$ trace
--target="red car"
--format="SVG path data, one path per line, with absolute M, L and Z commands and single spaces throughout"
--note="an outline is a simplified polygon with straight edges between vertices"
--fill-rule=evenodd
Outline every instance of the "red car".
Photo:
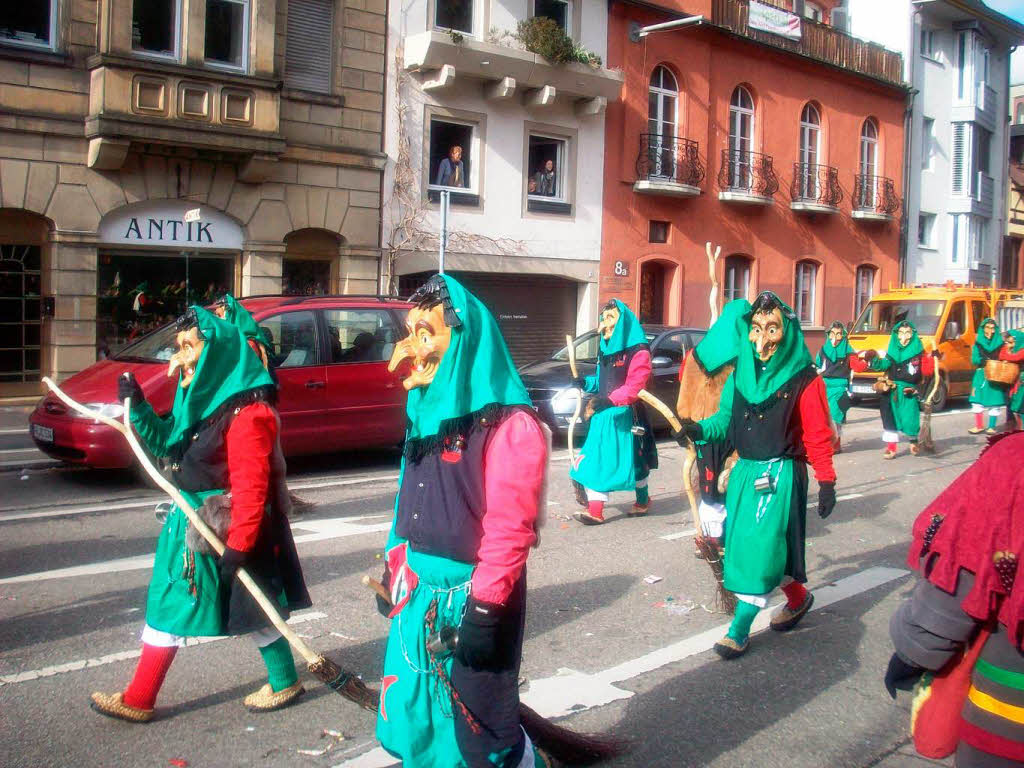
M 274 362 L 280 385 L 278 408 L 282 421 L 282 446 L 286 455 L 325 453 L 365 447 L 397 445 L 404 439 L 406 394 L 399 373 L 391 374 L 386 370 L 396 342 L 405 336 L 404 324 L 410 303 L 387 297 L 343 296 L 260 296 L 241 300 L 272 341 Z M 61 388 L 76 400 L 120 419 L 123 408 L 116 402 L 117 378 L 127 370 L 134 374 L 157 413 L 170 411 L 178 378 L 167 378 L 168 361 L 175 348 L 175 326 L 167 325 L 64 381 Z M 37 447 L 49 456 L 75 464 L 99 468 L 124 468 L 134 465 L 134 457 L 122 436 L 107 426 L 79 416 L 50 394 L 43 398 L 29 418 L 30 432 Z

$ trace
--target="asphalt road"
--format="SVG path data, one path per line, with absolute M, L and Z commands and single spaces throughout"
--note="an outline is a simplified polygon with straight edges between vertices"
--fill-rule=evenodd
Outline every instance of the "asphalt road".
M 889 655 L 887 620 L 914 582 L 904 566 L 909 527 L 916 514 L 977 455 L 982 441 L 966 434 L 970 416 L 954 411 L 933 421 L 939 455 L 882 461 L 877 411 L 857 408 L 846 431 L 843 454 L 837 457 L 839 507 L 826 522 L 809 512 L 808 567 L 818 605 L 794 633 L 756 635 L 747 656 L 725 663 L 709 650 L 730 618 L 714 611 L 712 583 L 706 564 L 692 557 L 692 524 L 681 495 L 681 452 L 673 442 L 661 443 L 661 468 L 652 477 L 653 514 L 636 520 L 624 516 L 633 499 L 614 495 L 607 525 L 590 529 L 576 524 L 565 451 L 556 449 L 542 545 L 531 555 L 523 697 L 533 707 L 575 729 L 610 732 L 631 740 L 631 752 L 610 764 L 631 767 L 719 766 L 723 767 L 926 766 L 907 746 L 908 699 L 892 703 L 879 682 Z M 258 654 L 247 638 L 221 639 L 181 650 L 157 702 L 157 720 L 134 726 L 98 716 L 86 706 L 90 692 L 121 690 L 135 668 L 151 554 L 159 528 L 152 511 L 159 493 L 137 485 L 130 473 L 77 471 L 44 466 L 0 472 L 0 765 L 5 766 L 234 766 L 387 766 L 373 740 L 373 717 L 306 676 L 307 693 L 297 705 L 274 714 L 249 715 L 240 700 L 266 680 Z M 292 522 L 315 607 L 295 617 L 296 628 L 312 646 L 375 683 L 387 627 L 359 578 L 382 571 L 380 556 L 394 501 L 397 456 L 373 454 L 291 462 L 290 486 L 317 506 Z

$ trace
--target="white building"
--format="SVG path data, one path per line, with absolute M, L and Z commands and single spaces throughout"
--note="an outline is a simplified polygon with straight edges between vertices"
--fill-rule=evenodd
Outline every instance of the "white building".
M 603 67 L 607 43 L 607 6 L 604 0 L 408 0 L 389 4 L 389 23 L 385 131 L 386 168 L 382 209 L 385 274 L 404 295 L 438 269 L 439 193 L 446 188 L 451 195 L 446 271 L 458 277 L 492 309 L 518 362 L 550 353 L 566 335 L 596 326 L 602 211 L 605 105 L 619 96 L 623 76 Z M 552 18 L 573 40 L 577 57 L 584 57 L 584 49 L 600 59 L 556 65 L 527 50 L 514 37 L 519 22 L 537 16 Z M 454 146 L 462 148 L 459 164 L 450 159 Z
M 913 94 L 906 155 L 905 212 L 907 218 L 905 278 L 907 282 L 946 282 L 989 284 L 997 275 L 1003 239 L 1008 178 L 1005 160 L 1008 148 L 1009 50 L 1024 40 L 1024 26 L 990 9 L 978 0 L 848 0 L 852 33 L 903 53 L 907 79 Z

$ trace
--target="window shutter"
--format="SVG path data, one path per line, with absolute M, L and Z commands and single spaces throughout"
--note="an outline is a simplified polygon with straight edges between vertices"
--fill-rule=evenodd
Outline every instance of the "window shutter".
M 967 142 L 968 138 L 967 123 L 953 123 L 953 130 L 951 160 L 952 194 L 960 197 L 968 193 L 969 185 L 965 183 L 968 168 L 967 164 L 969 149 Z
M 329 93 L 331 86 L 333 23 L 333 12 L 334 0 L 289 0 L 287 15 L 285 82 L 286 87 L 320 93 Z

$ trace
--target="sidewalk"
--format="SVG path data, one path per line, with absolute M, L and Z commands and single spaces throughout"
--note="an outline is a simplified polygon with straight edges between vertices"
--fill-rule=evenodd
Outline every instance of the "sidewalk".
M 934 760 L 922 757 L 916 753 L 909 739 L 906 743 L 899 747 L 892 753 L 878 761 L 870 764 L 870 768 L 935 768 L 939 767 L 954 768 L 954 758 L 950 757 L 943 760 Z

